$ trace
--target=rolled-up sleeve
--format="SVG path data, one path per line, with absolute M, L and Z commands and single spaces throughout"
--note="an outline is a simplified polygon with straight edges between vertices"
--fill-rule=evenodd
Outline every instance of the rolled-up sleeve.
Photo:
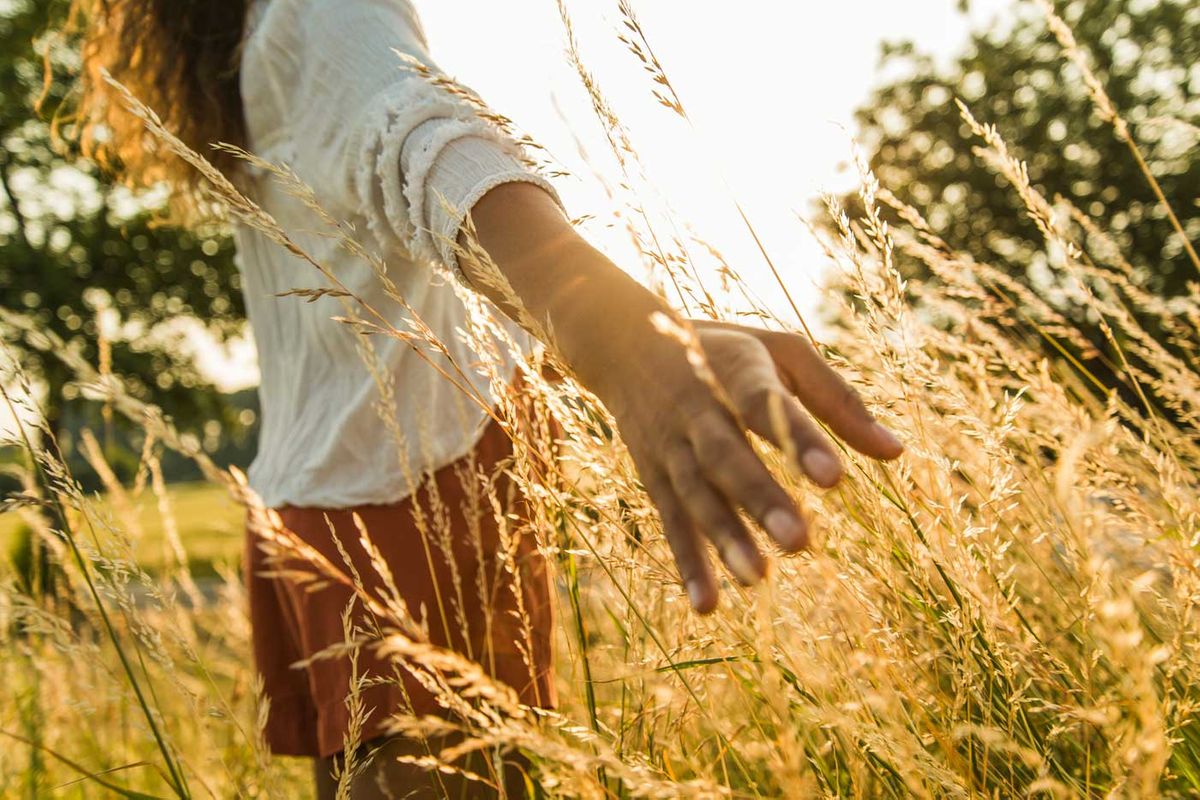
M 460 275 L 453 247 L 466 214 L 489 189 L 506 182 L 530 182 L 555 195 L 547 179 L 526 165 L 520 146 L 470 101 L 433 84 L 403 59 L 414 58 L 440 75 L 430 56 L 414 11 L 406 0 L 294 0 L 299 34 L 292 72 L 298 78 L 288 91 L 293 140 L 293 170 L 316 189 L 318 198 L 327 197 L 356 211 L 382 246 L 403 248 L 415 262 L 438 261 Z

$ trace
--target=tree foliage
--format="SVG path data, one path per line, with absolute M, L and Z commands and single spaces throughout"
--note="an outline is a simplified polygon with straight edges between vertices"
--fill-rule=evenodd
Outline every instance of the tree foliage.
M 26 314 L 98 363 L 103 349 L 111 352 L 112 370 L 130 382 L 134 392 L 150 397 L 185 426 L 207 418 L 237 424 L 212 382 L 197 369 L 193 345 L 197 327 L 222 340 L 243 330 L 244 317 L 232 242 L 224 229 L 186 230 L 163 223 L 164 199 L 161 193 L 135 194 L 75 155 L 70 146 L 52 138 L 50 120 L 68 93 L 74 52 L 49 32 L 66 11 L 63 0 L 12 0 L 0 4 L 0 216 L 0 306 Z M 21 337 L 5 331 L 5 342 L 27 372 L 42 382 L 49 419 L 56 426 L 64 410 L 77 396 L 66 372 L 53 356 L 28 345 Z M 53 76 L 40 111 L 34 109 L 43 93 L 47 51 Z
M 857 114 L 873 168 L 881 181 L 905 201 L 922 210 L 939 236 L 975 258 L 1006 270 L 1089 330 L 1098 344 L 1102 338 L 1075 294 L 1047 281 L 1045 243 L 1010 185 L 971 152 L 972 138 L 954 101 L 962 100 L 980 121 L 995 124 L 1015 155 L 1027 161 L 1031 181 L 1050 199 L 1060 194 L 1110 232 L 1136 268 L 1135 279 L 1146 290 L 1167 297 L 1180 295 L 1198 276 L 1128 147 L 1098 113 L 1077 69 L 1064 56 L 1035 2 L 1017 2 L 989 28 L 975 32 L 962 56 L 943 65 L 911 43 L 888 44 L 882 55 L 882 67 L 893 78 L 875 92 Z M 1190 0 L 1056 0 L 1055 7 L 1071 28 L 1124 119 L 1193 242 L 1200 238 L 1200 160 L 1194 158 L 1200 122 L 1200 6 Z M 900 264 L 911 276 L 926 279 L 929 274 L 912 264 Z

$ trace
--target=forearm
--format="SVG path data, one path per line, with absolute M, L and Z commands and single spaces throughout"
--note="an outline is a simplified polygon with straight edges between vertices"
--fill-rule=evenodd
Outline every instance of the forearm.
M 792 334 L 755 333 L 735 326 L 697 331 L 697 341 L 709 360 L 709 381 L 701 379 L 680 343 L 654 330 L 653 313 L 671 313 L 667 305 L 580 239 L 548 194 L 533 186 L 512 184 L 494 189 L 475 204 L 472 214 L 479 244 L 510 287 L 500 291 L 488 270 L 466 257 L 459 261 L 469 282 L 502 305 L 537 334 L 549 330 L 554 345 L 579 378 L 611 411 L 645 488 L 659 510 L 662 525 L 694 609 L 704 612 L 714 609 L 718 591 L 703 538 L 712 543 L 733 576 L 751 585 L 766 573 L 766 562 L 738 513 L 744 511 L 787 550 L 803 547 L 807 540 L 806 526 L 787 491 L 775 480 L 745 434 L 750 430 L 772 443 L 822 487 L 833 486 L 844 472 L 837 454 L 808 413 L 816 415 L 860 451 L 880 458 L 895 458 L 903 446 L 875 421 L 847 384 L 835 375 L 808 341 Z
M 631 368 L 631 355 L 654 334 L 650 319 L 654 311 L 670 312 L 665 303 L 626 274 L 578 235 L 548 193 L 531 184 L 504 184 L 489 192 L 471 210 L 478 242 L 511 287 L 515 299 L 542 328 L 552 332 L 555 346 L 584 383 L 603 397 L 611 381 Z M 504 297 L 480 271 L 480 265 L 467 258 L 459 260 L 469 283 L 516 319 L 522 318 L 512 310 L 513 298 Z

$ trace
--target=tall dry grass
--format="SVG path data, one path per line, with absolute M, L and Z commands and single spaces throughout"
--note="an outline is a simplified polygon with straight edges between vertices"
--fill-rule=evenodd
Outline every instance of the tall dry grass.
M 219 470 L 157 411 L 124 393 L 119 377 L 94 367 L 13 312 L 1 312 L 4 325 L 71 364 L 85 390 L 146 429 L 142 468 L 133 486 L 120 486 L 94 446 L 84 448 L 114 497 L 108 519 L 70 477 L 19 376 L 6 383 L 5 401 L 18 408 L 27 490 L 6 501 L 46 542 L 61 576 L 51 589 L 0 582 L 0 737 L 0 796 L 301 796 L 308 790 L 305 767 L 267 755 L 259 733 L 265 710 L 250 668 L 244 592 L 235 573 L 205 592 L 187 575 L 183 541 L 165 573 L 151 576 L 136 565 L 137 531 L 125 495 L 153 491 L 167 520 L 172 509 L 156 463 L 163 446 L 191 454 L 244 505 L 276 566 L 313 587 L 340 581 L 370 613 L 370 625 L 346 624 L 346 642 L 322 657 L 351 657 L 367 648 L 391 657 L 399 676 L 412 675 L 441 699 L 445 718 L 392 717 L 392 729 L 419 738 L 459 733 L 459 744 L 414 758 L 436 775 L 463 771 L 482 784 L 495 781 L 487 755 L 516 746 L 531 760 L 531 781 L 552 797 L 1185 797 L 1200 794 L 1200 654 L 1197 643 L 1200 434 L 1200 286 L 1170 304 L 1144 292 L 1104 225 L 1033 185 L 996 128 L 962 110 L 978 156 L 1010 182 L 1043 235 L 1051 277 L 1100 321 L 1117 384 L 1107 385 L 1068 355 L 1088 344 L 1065 316 L 997 268 L 963 255 L 861 165 L 864 217 L 852 220 L 829 199 L 836 334 L 821 347 L 908 448 L 895 466 L 847 454 L 849 477 L 832 493 L 815 493 L 765 446 L 762 455 L 806 506 L 819 534 L 811 554 L 776 558 L 768 581 L 752 590 L 727 582 L 727 600 L 712 617 L 696 618 L 681 595 L 661 531 L 607 412 L 577 383 L 542 378 L 554 351 L 530 355 L 508 338 L 493 309 L 461 288 L 479 366 L 459 365 L 395 290 L 390 309 L 367 307 L 199 155 L 188 151 L 134 97 L 126 98 L 150 132 L 204 173 L 233 220 L 256 227 L 312 266 L 288 302 L 335 296 L 369 366 L 386 401 L 397 390 L 371 360 L 373 336 L 405 340 L 512 433 L 515 457 L 506 468 L 532 509 L 522 523 L 506 517 L 491 475 L 463 473 L 472 493 L 502 518 L 495 574 L 510 573 L 515 538 L 530 535 L 558 568 L 561 706 L 553 712 L 530 709 L 468 658 L 432 646 L 418 612 L 300 542 L 257 502 L 239 473 Z M 672 221 L 652 217 L 631 194 L 618 197 L 650 267 L 692 313 L 780 322 L 725 265 L 718 286 L 705 286 L 697 258 L 720 259 Z M 570 51 L 631 188 L 641 173 L 634 146 L 569 35 Z M 373 265 L 386 286 L 386 270 L 286 167 L 257 162 L 309 203 L 328 236 Z M 626 45 L 645 63 L 662 104 L 687 117 L 628 2 Z M 1108 117 L 1139 160 L 1137 142 L 1048 5 L 1052 27 Z M 428 553 L 446 551 L 435 507 L 417 521 Z M 359 679 L 346 688 L 352 719 L 348 752 L 366 715 Z M 496 366 L 501 351 L 519 356 L 522 398 Z M 937 282 L 904 281 L 899 260 L 925 265 Z M 485 370 L 491 395 L 467 392 L 467 369 Z M 455 597 L 482 589 L 455 581 L 442 612 L 453 618 Z M 344 789 L 369 754 L 361 753 L 337 775 Z M 1166 341 L 1149 334 L 1137 319 L 1155 319 Z M 386 563 L 375 559 L 382 583 L 391 586 Z

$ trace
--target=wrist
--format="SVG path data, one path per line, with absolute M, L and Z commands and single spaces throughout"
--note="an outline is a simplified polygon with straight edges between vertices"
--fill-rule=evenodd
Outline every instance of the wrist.
M 555 348 L 584 384 L 609 404 L 647 363 L 664 360 L 655 356 L 668 348 L 683 349 L 656 331 L 650 319 L 655 312 L 674 314 L 666 303 L 616 266 L 575 231 L 552 198 L 541 189 L 529 184 L 502 184 L 484 195 L 472 211 L 479 242 L 508 282 L 525 313 L 552 338 Z M 491 298 L 505 305 L 505 299 L 488 290 L 487 281 L 475 280 L 468 266 L 463 266 L 469 280 Z
M 666 377 L 674 366 L 689 370 L 683 348 L 674 338 L 660 333 L 652 321 L 656 313 L 677 316 L 667 304 L 606 259 L 602 263 L 582 268 L 584 275 L 572 290 L 563 294 L 550 317 L 557 347 L 561 355 L 584 384 L 614 410 L 625 404 L 630 386 L 640 395 L 647 385 Z

